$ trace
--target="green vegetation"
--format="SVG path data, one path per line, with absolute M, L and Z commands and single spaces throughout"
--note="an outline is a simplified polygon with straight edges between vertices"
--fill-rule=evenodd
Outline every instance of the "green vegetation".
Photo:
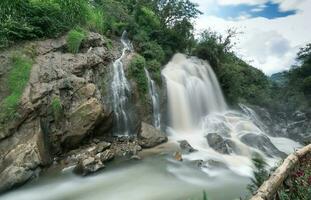
M 231 50 L 233 45 L 231 41 L 233 37 L 237 34 L 235 30 L 228 30 L 227 36 L 225 37 L 215 32 L 207 30 L 202 33 L 200 38 L 192 52 L 192 54 L 202 59 L 208 60 L 216 73 L 222 88 L 227 100 L 231 105 L 235 105 L 238 103 L 247 103 L 265 106 L 269 104 L 269 81 L 263 72 L 249 65 L 237 57 Z
M 94 31 L 103 32 L 104 24 L 102 17 L 102 12 L 93 7 L 88 0 L 16 0 L 12 1 L 8 0 L 3 0 L 0 4 L 0 47 L 6 47 L 9 45 L 22 40 L 28 40 L 46 37 L 56 37 L 76 26 L 90 27 L 88 28 Z
M 289 176 L 286 181 L 286 184 L 283 184 L 283 187 L 278 191 L 276 200 L 277 199 L 282 200 L 307 200 L 311 199 L 311 156 L 310 154 L 303 158 L 302 158 L 298 165 Z
M 68 47 L 69 52 L 74 53 L 78 53 L 79 51 L 79 49 L 83 40 L 86 36 L 86 34 L 83 30 L 79 28 L 76 28 L 72 30 L 68 33 L 67 41 Z
M 266 169 L 267 165 L 263 158 L 258 154 L 257 153 L 253 155 L 252 161 L 255 167 L 254 174 L 254 178 L 251 179 L 252 182 L 253 183 L 248 185 L 248 188 L 251 193 L 254 194 L 257 190 L 269 176 L 269 171 Z
M 145 99 L 145 94 L 147 93 L 148 89 L 148 82 L 144 69 L 146 65 L 146 60 L 140 55 L 135 55 L 133 59 L 131 61 L 129 65 L 129 68 L 130 74 L 135 80 L 136 81 L 139 92 L 140 95 L 143 100 Z
M 59 97 L 54 97 L 52 100 L 51 104 L 51 108 L 53 112 L 54 118 L 57 121 L 59 121 L 63 113 L 63 107 L 61 103 L 61 101 Z
M 306 47 L 302 48 L 298 53 L 297 57 L 298 65 L 292 67 L 292 69 L 287 72 L 283 72 L 282 78 L 286 80 L 282 84 L 278 84 L 278 80 L 274 80 L 271 87 L 271 95 L 273 98 L 270 108 L 277 111 L 285 109 L 286 112 L 293 112 L 296 110 L 308 110 L 311 106 L 311 100 L 310 102 L 311 96 L 311 44 L 307 44 Z
M 12 68 L 10 72 L 9 71 L 8 84 L 10 95 L 5 98 L 1 103 L 0 101 L 0 124 L 5 124 L 16 117 L 17 113 L 17 108 L 24 89 L 28 82 L 32 65 L 33 64 L 32 60 L 25 56 L 17 53 L 11 56 Z

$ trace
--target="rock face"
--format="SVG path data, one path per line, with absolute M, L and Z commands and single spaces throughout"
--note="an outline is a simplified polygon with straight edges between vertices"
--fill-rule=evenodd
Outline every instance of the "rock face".
M 6 190 L 23 183 L 37 175 L 41 168 L 51 163 L 52 158 L 77 147 L 87 140 L 87 138 L 94 134 L 101 136 L 107 134 L 109 127 L 112 127 L 111 113 L 103 97 L 100 81 L 101 77 L 106 76 L 108 65 L 112 62 L 113 57 L 109 52 L 106 46 L 106 42 L 101 35 L 94 33 L 89 33 L 87 37 L 83 42 L 79 54 L 66 53 L 67 45 L 65 36 L 58 39 L 35 42 L 37 55 L 31 73 L 29 82 L 24 91 L 18 111 L 18 118 L 7 126 L 5 130 L 0 130 L 0 191 Z M 101 152 L 90 158 L 81 159 L 81 163 L 84 167 L 86 171 L 95 171 L 102 166 L 100 162 L 111 157 L 108 152 Z M 107 128 L 102 132 L 96 132 L 98 124 Z M 0 58 L 6 58 L 6 56 L 0 55 Z
M 151 148 L 156 146 L 167 141 L 167 136 L 166 138 L 165 134 L 158 130 L 154 127 L 150 125 L 143 122 L 142 122 L 141 126 L 141 130 L 139 134 L 138 135 L 138 141 L 140 145 L 141 146 L 145 148 Z
M 281 137 L 287 137 L 299 142 L 303 144 L 303 143 L 307 142 L 311 142 L 311 111 L 307 110 L 303 112 L 298 110 L 292 113 L 280 112 L 275 112 L 277 113 L 270 112 L 264 108 L 257 106 L 248 106 L 255 111 L 258 116 L 265 126 L 264 130 L 272 136 Z

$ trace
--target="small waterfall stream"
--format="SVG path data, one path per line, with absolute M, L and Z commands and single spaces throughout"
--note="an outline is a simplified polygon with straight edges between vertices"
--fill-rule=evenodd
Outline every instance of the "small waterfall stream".
M 130 86 L 127 79 L 126 79 L 122 61 L 126 55 L 127 51 L 132 51 L 132 43 L 128 40 L 126 31 L 124 31 L 121 38 L 121 42 L 123 46 L 122 54 L 113 64 L 113 77 L 111 85 L 112 94 L 113 98 L 113 110 L 115 115 L 116 123 L 114 127 L 114 135 L 121 136 L 128 136 L 130 127 L 129 117 L 126 111 L 129 105 L 128 97 L 130 92 Z
M 161 117 L 160 110 L 159 95 L 157 91 L 156 86 L 154 80 L 152 80 L 149 73 L 147 69 L 145 67 L 145 73 L 148 80 L 148 85 L 149 95 L 152 101 L 153 113 L 153 125 L 158 129 L 162 128 L 161 127 Z

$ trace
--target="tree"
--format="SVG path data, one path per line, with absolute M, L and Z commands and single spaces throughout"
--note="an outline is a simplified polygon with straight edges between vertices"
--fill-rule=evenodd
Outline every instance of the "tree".
M 189 0 L 156 0 L 157 4 L 157 12 L 160 18 L 162 23 L 167 26 L 173 26 L 177 23 L 185 19 L 189 21 L 195 18 L 199 15 L 203 13 L 202 12 L 198 10 L 198 5 L 194 3 L 193 3 Z

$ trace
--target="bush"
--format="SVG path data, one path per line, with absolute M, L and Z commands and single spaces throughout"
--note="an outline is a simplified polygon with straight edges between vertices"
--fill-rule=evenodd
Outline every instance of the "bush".
M 148 60 L 156 60 L 161 63 L 164 59 L 165 55 L 163 50 L 161 46 L 155 42 L 146 42 L 148 43 L 144 43 L 141 48 L 142 48 L 140 52 L 141 52 L 142 56 Z
M 8 85 L 10 93 L 10 95 L 5 98 L 0 104 L 0 124 L 4 124 L 9 121 L 14 119 L 17 115 L 16 110 L 20 101 L 20 99 L 23 93 L 24 89 L 28 82 L 32 65 L 32 60 L 22 55 L 16 54 L 15 54 L 11 56 L 12 68 L 9 74 L 8 81 Z
M 78 28 L 71 30 L 68 34 L 67 40 L 68 48 L 69 52 L 74 53 L 78 53 L 82 42 L 85 38 L 86 37 L 86 33 L 81 29 L 79 28 Z
M 161 84 L 162 80 L 161 75 L 161 63 L 160 63 L 156 60 L 150 60 L 152 61 L 148 61 L 146 65 L 148 70 L 150 73 L 152 78 L 159 84 Z
M 143 99 L 148 90 L 148 82 L 147 78 L 145 74 L 145 70 L 144 69 L 146 65 L 146 61 L 145 58 L 140 55 L 135 55 L 129 65 L 130 74 L 135 80 L 137 84 L 140 95 L 142 98 Z

